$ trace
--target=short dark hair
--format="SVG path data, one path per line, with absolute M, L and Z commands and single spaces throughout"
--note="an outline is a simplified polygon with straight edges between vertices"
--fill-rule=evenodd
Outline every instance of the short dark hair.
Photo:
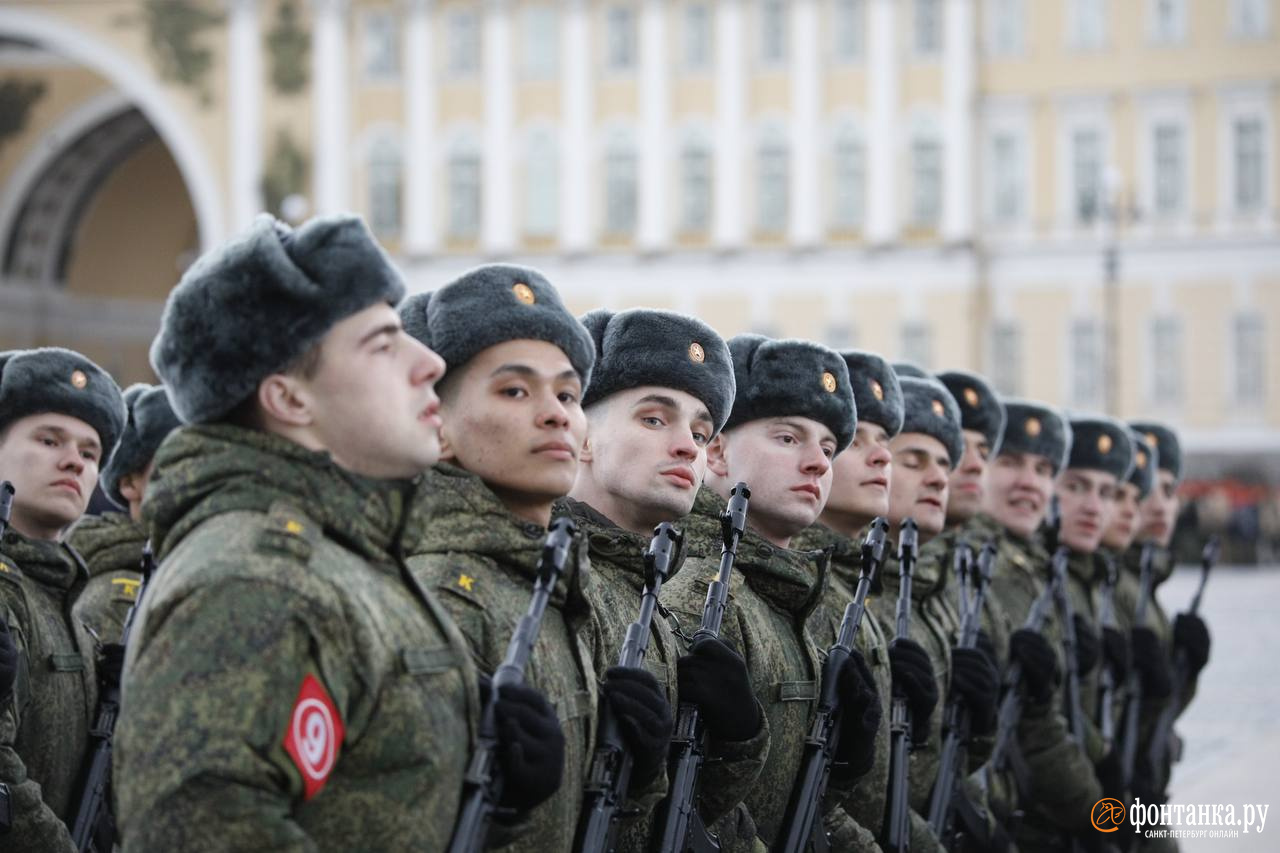
M 260 382 L 252 394 L 237 404 L 222 418 L 222 422 L 247 429 L 264 430 L 264 424 L 257 396 Z M 322 345 L 318 341 L 276 373 L 294 376 L 306 380 L 313 379 L 322 364 Z

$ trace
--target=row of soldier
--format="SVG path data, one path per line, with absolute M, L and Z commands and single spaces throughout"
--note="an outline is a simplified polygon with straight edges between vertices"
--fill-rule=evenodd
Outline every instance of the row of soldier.
M 1193 609 L 1170 623 L 1152 592 L 1167 577 L 1182 455 L 1168 427 L 1064 415 L 1041 403 L 999 398 L 981 377 L 957 370 L 932 376 L 863 351 L 837 352 L 815 343 L 741 335 L 728 341 L 695 318 L 647 309 L 573 317 L 538 271 L 511 265 L 482 266 L 433 292 L 406 299 L 401 278 L 356 217 L 322 218 L 293 229 L 263 215 L 248 232 L 195 262 L 171 294 L 150 357 L 163 386 L 127 389 L 78 352 L 49 348 L 0 354 L 0 474 L 15 490 L 0 551 L 0 839 L 3 850 L 572 850 L 1089 850 L 1169 844 L 1095 829 L 1093 806 L 1104 798 L 1163 802 L 1177 742 L 1169 724 L 1189 701 L 1209 653 L 1209 632 Z M 126 512 L 82 517 L 95 484 Z

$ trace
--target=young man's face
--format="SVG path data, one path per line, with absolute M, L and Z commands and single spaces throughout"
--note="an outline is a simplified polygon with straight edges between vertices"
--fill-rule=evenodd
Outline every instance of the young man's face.
M 440 454 L 438 400 L 434 385 L 444 374 L 444 363 L 439 356 L 403 331 L 397 313 L 385 303 L 362 310 L 334 325 L 322 340 L 319 365 L 311 378 L 298 380 L 306 390 L 311 404 L 312 430 L 340 466 L 355 473 L 376 479 L 401 479 L 414 477 L 438 461 Z
M 1139 515 L 1139 487 L 1131 483 L 1125 482 L 1118 485 L 1116 498 L 1110 521 L 1103 536 L 1102 543 L 1106 547 L 1118 552 L 1126 550 L 1133 542 L 1136 534 Z
M 889 520 L 896 530 L 907 517 L 915 520 L 922 543 L 942 532 L 946 518 L 950 470 L 950 458 L 946 448 L 937 438 L 923 433 L 901 433 L 890 442 L 894 471 L 889 496 Z
M 1008 451 L 997 455 L 988 469 L 984 510 L 1007 529 L 1025 539 L 1031 539 L 1047 513 L 1052 495 L 1055 476 L 1053 462 L 1042 455 Z
M 836 454 L 837 440 L 830 429 L 817 421 L 803 417 L 772 417 L 750 421 L 718 436 L 708 448 L 708 468 L 716 475 L 719 489 L 725 495 L 735 482 L 745 482 L 751 490 L 749 521 L 767 540 L 781 547 L 787 547 L 792 537 L 814 523 L 824 508 L 832 482 L 832 460 Z
M 588 414 L 588 438 L 572 496 L 591 505 L 623 528 L 646 533 L 663 521 L 672 521 L 689 514 L 706 470 L 706 449 L 714 430 L 714 423 L 706 405 L 688 393 L 670 388 L 647 386 L 617 393 L 593 406 Z
M 823 520 L 838 531 L 847 534 L 855 533 L 877 516 L 887 516 L 889 509 L 889 490 L 893 467 L 888 433 L 881 425 L 860 421 L 856 428 L 853 444 L 835 458 L 829 499 L 823 512 Z
M 1140 505 L 1140 526 L 1137 538 L 1140 542 L 1152 542 L 1160 547 L 1167 547 L 1172 539 L 1180 506 L 1175 478 L 1172 472 L 1160 468 L 1157 472 L 1157 482 L 1149 495 Z
M 1075 551 L 1088 554 L 1096 551 L 1113 515 L 1117 489 L 1116 476 L 1101 471 L 1069 468 L 1064 471 L 1056 486 L 1056 492 L 1059 502 L 1060 521 L 1059 542 Z
M 32 539 L 54 540 L 69 525 L 83 514 L 98 480 L 102 449 L 97 431 L 85 422 L 64 414 L 44 413 L 17 419 L 0 434 L 0 478 L 12 481 L 15 491 L 10 524 L 18 532 Z
M 947 524 L 952 525 L 967 522 L 981 510 L 986 490 L 986 474 L 990 453 L 990 444 L 982 432 L 965 429 L 963 433 L 965 440 L 965 448 L 959 464 L 949 475 L 949 497 L 947 505 Z
M 127 502 L 130 517 L 135 521 L 142 521 L 141 508 L 153 469 L 153 460 L 147 463 L 145 467 L 137 471 L 126 474 L 120 477 L 117 487 L 121 495 Z
M 581 379 L 564 352 L 553 344 L 532 340 L 512 340 L 487 348 L 471 359 L 446 387 L 442 411 L 446 458 L 482 478 L 514 513 L 543 520 L 554 500 L 568 494 L 573 487 L 586 434 L 586 419 L 581 404 Z

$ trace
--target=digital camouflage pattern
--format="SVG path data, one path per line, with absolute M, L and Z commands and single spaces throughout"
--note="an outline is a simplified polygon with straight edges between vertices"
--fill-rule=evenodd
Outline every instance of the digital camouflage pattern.
M 535 571 L 547 531 L 540 524 L 522 521 L 507 510 L 492 490 L 478 477 L 450 464 L 440 464 L 423 475 L 428 486 L 413 507 L 404 538 L 407 561 L 417 579 L 437 596 L 463 633 L 478 670 L 492 674 L 504 660 L 507 646 L 521 617 L 527 612 L 536 576 Z M 584 542 L 580 535 L 547 609 L 525 673 L 525 682 L 543 693 L 558 713 L 565 739 L 563 779 L 558 793 L 529 812 L 509 850 L 534 851 L 569 850 L 572 844 L 581 805 L 583 783 L 591 761 L 598 696 L 593 663 L 597 646 L 590 606 L 583 588 L 593 580 Z M 633 796 L 642 803 L 651 792 L 632 791 Z
M 644 586 L 644 557 L 652 538 L 622 529 L 587 504 L 567 498 L 557 503 L 556 514 L 572 516 L 586 540 L 594 578 L 583 590 L 589 599 L 596 630 L 600 638 L 594 661 L 597 679 L 617 663 L 630 623 L 636 619 Z M 763 765 L 770 741 L 767 725 L 762 725 L 756 735 L 742 742 L 711 740 L 700 778 L 698 807 L 705 823 L 720 835 L 724 845 L 737 838 L 742 816 L 731 814 L 751 789 Z M 674 713 L 679 701 L 677 659 L 686 653 L 685 641 L 677 636 L 672 625 L 655 610 L 645 665 L 663 687 Z M 619 836 L 619 850 L 648 850 L 652 821 L 635 819 L 624 824 Z M 652 803 L 644 803 L 641 817 L 652 817 L 652 809 L 666 793 L 665 786 L 655 792 Z M 684 547 L 674 560 L 668 581 L 676 576 L 684 561 Z
M 396 555 L 413 484 L 367 480 L 338 468 L 329 457 L 270 434 L 223 425 L 189 427 L 171 437 L 158 452 L 144 510 L 160 563 L 135 622 L 126 662 L 122 713 L 116 731 L 116 785 L 124 848 L 131 851 L 441 849 L 451 836 L 478 712 L 478 684 L 461 636 L 431 594 L 416 584 Z M 346 737 L 318 710 L 326 698 Z
M 19 655 L 17 676 L 10 699 L 0 707 L 0 781 L 8 785 L 11 794 L 12 828 L 1 840 L 5 850 L 44 851 L 74 851 L 66 823 L 73 820 L 78 793 L 77 786 L 88 743 L 88 734 L 96 701 L 95 654 L 92 638 L 71 616 L 71 603 L 87 581 L 86 571 L 66 546 L 50 541 L 30 540 L 10 528 L 0 543 L 0 612 L 8 622 Z
M 103 643 L 120 642 L 127 614 L 136 601 L 141 581 L 140 563 L 147 536 L 143 526 L 124 513 L 109 512 L 99 516 L 84 516 L 71 532 L 67 540 L 83 557 L 89 569 L 89 581 L 76 599 L 72 612 L 76 624 L 86 624 Z
M 1101 630 L 1099 622 L 1100 585 L 1105 576 L 1105 565 L 1100 555 L 1095 553 L 1089 554 L 1071 551 L 1068 558 L 1067 589 L 1071 601 L 1073 614 L 1081 618 L 1101 641 Z M 1103 665 L 1100 657 L 1098 664 L 1088 673 L 1079 677 L 1082 714 L 1085 726 L 1082 738 L 1086 754 L 1096 766 L 1105 756 L 1106 750 L 1096 717 L 1097 713 L 1101 669 Z M 1099 642 L 1099 656 L 1102 648 Z

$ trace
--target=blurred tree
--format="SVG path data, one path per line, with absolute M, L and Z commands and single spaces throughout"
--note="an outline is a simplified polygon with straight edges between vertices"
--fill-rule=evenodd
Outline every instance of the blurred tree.
M 0 81 L 0 149 L 11 138 L 17 136 L 25 129 L 31 110 L 35 104 L 46 93 L 45 82 L 12 77 Z
M 291 0 L 287 0 L 278 7 L 277 19 L 267 38 L 271 61 L 271 77 L 273 85 L 282 94 L 294 94 L 302 90 L 308 84 L 308 56 L 310 49 L 310 35 L 299 24 L 296 4 Z

